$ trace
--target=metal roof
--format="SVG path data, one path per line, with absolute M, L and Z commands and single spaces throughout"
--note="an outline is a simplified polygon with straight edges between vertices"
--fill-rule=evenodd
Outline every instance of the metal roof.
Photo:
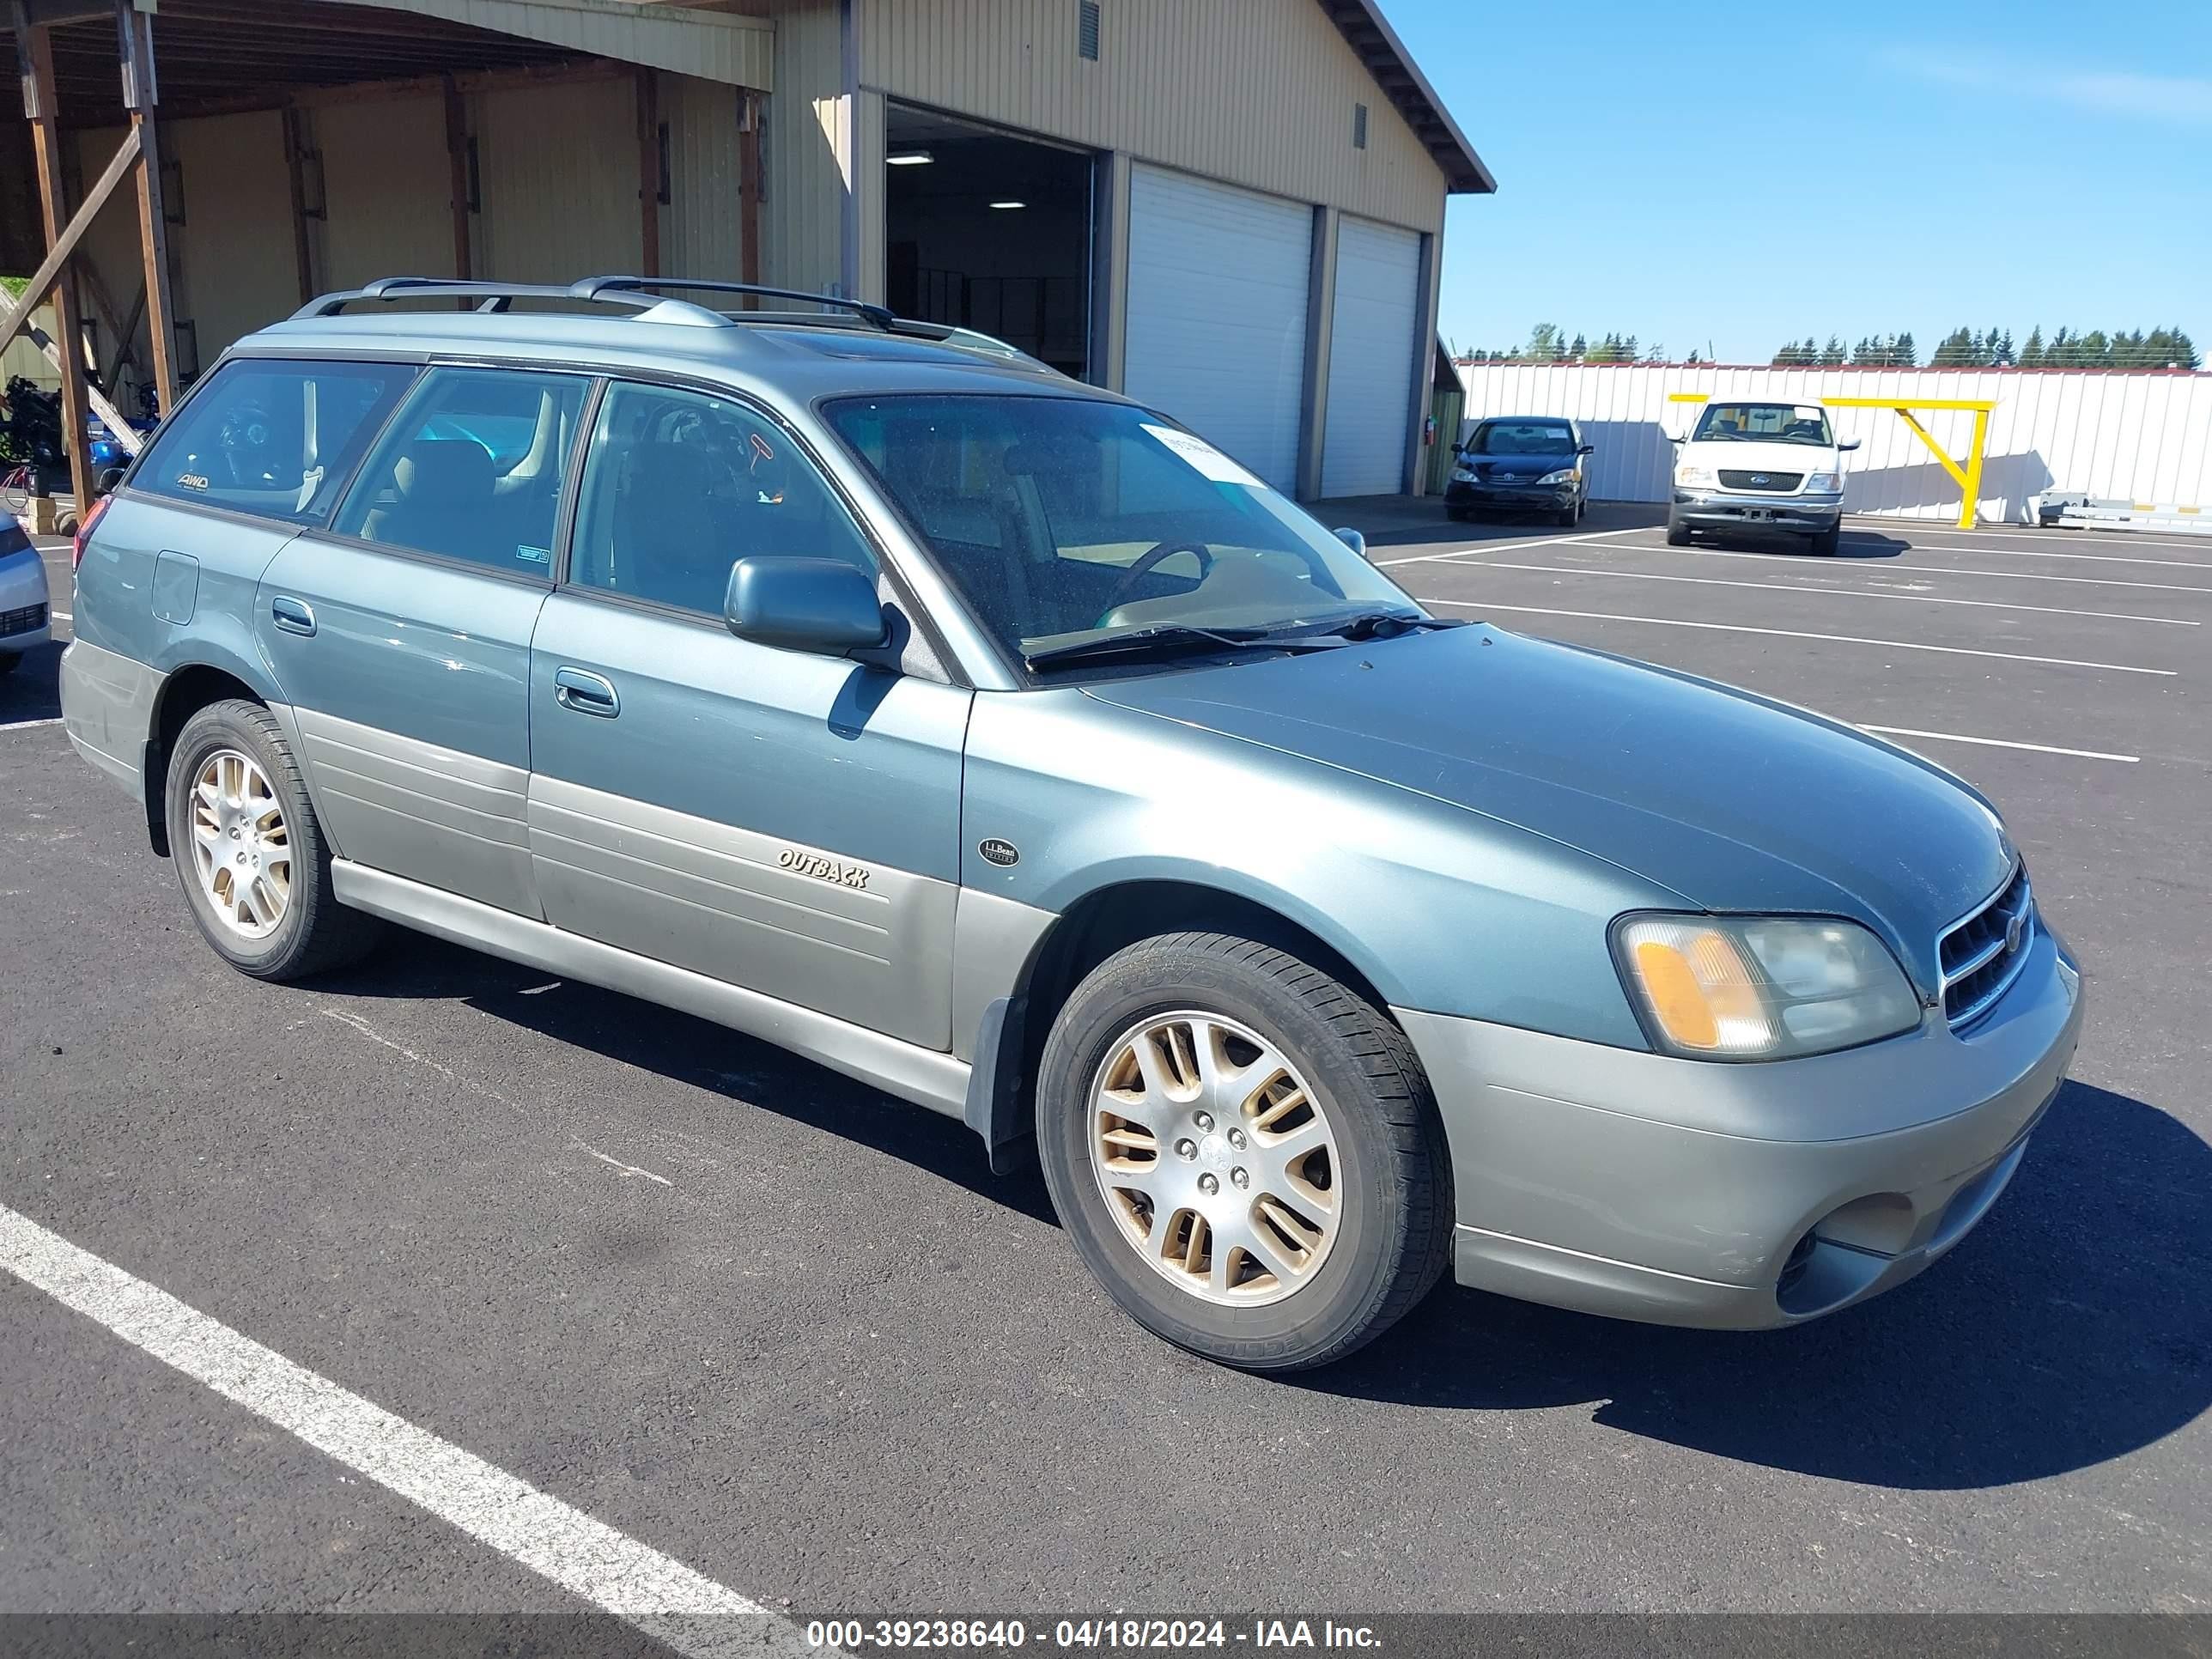
M 1492 193 L 1497 182 L 1383 14 L 1377 0 L 1318 0 L 1445 173 L 1449 193 Z

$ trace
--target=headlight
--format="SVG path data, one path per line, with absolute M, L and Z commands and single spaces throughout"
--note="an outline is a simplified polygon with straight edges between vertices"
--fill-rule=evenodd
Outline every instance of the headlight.
M 1843 487 L 1843 475 L 1839 472 L 1820 472 L 1812 474 L 1807 478 L 1805 487 L 1808 491 L 1822 493 L 1840 492 Z
M 1566 483 L 1573 480 L 1576 476 L 1576 469 L 1570 467 L 1554 471 L 1545 475 L 1536 481 L 1539 485 L 1553 485 Z
M 1475 481 L 1476 475 L 1472 466 L 1466 464 L 1459 464 L 1453 468 L 1451 475 L 1454 481 L 1472 483 Z
M 1692 465 L 1681 465 L 1675 471 L 1675 483 L 1686 488 L 1713 488 L 1717 482 L 1712 468 Z
M 1623 975 L 1655 1040 L 1667 1051 L 1695 1059 L 1768 1060 L 1808 1055 L 1853 1046 L 1912 1029 L 1921 1019 L 1918 1000 L 1893 956 L 1869 930 L 1855 923 L 1832 919 L 1639 915 L 1627 918 L 1615 927 L 1615 951 Z

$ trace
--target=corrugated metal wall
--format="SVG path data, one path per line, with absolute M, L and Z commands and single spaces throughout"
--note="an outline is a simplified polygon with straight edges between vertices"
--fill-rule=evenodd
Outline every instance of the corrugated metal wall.
M 301 303 L 282 118 L 276 112 L 259 112 L 170 123 L 162 136 L 180 173 L 183 222 L 170 228 L 182 280 L 175 295 L 179 313 L 192 319 L 203 363 L 210 363 L 229 341 L 289 314 Z M 173 219 L 180 204 L 167 204 Z
M 862 84 L 900 98 L 1177 167 L 1302 201 L 1316 202 L 1415 229 L 1439 229 L 1445 195 L 1441 171 L 1321 7 L 1309 0 L 1109 0 L 1103 9 L 1100 58 L 1093 63 L 1078 56 L 1078 6 L 1071 0 L 861 0 Z M 1354 106 L 1368 106 L 1368 149 L 1352 147 Z
M 663 76 L 659 93 L 661 118 L 668 125 L 671 202 L 660 210 L 662 270 L 668 274 L 731 281 L 743 279 L 739 125 L 743 91 L 729 86 L 683 76 Z
M 565 283 L 587 274 L 635 272 L 643 263 L 635 88 L 629 76 L 605 80 L 488 91 L 470 97 L 470 126 L 477 145 L 481 209 L 477 224 L 477 276 L 501 281 Z
M 766 182 L 762 216 L 762 280 L 770 285 L 811 291 L 828 290 L 841 281 L 842 211 L 846 187 L 839 133 L 842 76 L 842 28 L 836 0 L 810 0 L 777 12 L 774 91 L 768 99 L 763 161 Z
M 1696 408 L 1668 401 L 1674 392 L 1816 402 L 1830 396 L 1994 399 L 1979 509 L 1985 518 L 2027 522 L 2030 497 L 2057 490 L 2212 507 L 2212 374 L 2187 374 L 1984 370 L 1900 370 L 1583 365 L 1462 364 L 1468 418 L 1501 414 L 1551 414 L 1577 418 L 1593 446 L 1591 495 L 1600 499 L 1659 501 L 1668 498 L 1674 451 L 1664 432 L 1687 429 Z M 1957 518 L 1962 492 L 1913 433 L 1889 410 L 1838 409 L 1831 416 L 1840 437 L 1862 442 L 1846 459 L 1848 510 L 1939 520 Z M 1932 410 L 1917 416 L 1951 454 L 1963 461 L 1972 440 L 1972 414 Z
M 311 145 L 321 151 L 328 217 L 318 227 L 320 256 L 315 286 L 328 292 L 349 288 L 388 275 L 450 275 L 455 267 L 442 100 L 435 94 L 331 105 L 310 112 Z

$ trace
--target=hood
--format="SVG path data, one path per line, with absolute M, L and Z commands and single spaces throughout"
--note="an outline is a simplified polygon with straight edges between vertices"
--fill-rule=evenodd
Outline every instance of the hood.
M 1572 452 L 1539 455 L 1504 455 L 1471 454 L 1463 458 L 1480 478 L 1501 480 L 1534 479 L 1553 471 L 1577 466 L 1580 458 Z
M 2002 885 L 2014 855 L 1993 809 L 1959 779 L 1919 757 L 1815 715 L 1695 678 L 1479 624 L 1279 659 L 1251 659 L 1090 685 L 1091 696 L 1287 752 L 1458 805 L 1598 857 L 1681 895 L 1691 909 L 1847 915 L 1886 936 L 1923 988 L 1933 992 L 1939 934 Z
M 1702 465 L 1759 472 L 1803 474 L 1837 469 L 1838 452 L 1832 447 L 1804 443 L 1764 442 L 1753 441 L 1705 441 L 1684 446 L 1685 455 Z

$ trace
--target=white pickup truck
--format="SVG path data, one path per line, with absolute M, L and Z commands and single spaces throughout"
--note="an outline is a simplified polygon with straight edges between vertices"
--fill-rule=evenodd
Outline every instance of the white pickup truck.
M 1680 446 L 1674 465 L 1667 538 L 1669 545 L 1686 545 L 1693 532 L 1736 529 L 1790 532 L 1805 534 L 1814 552 L 1831 556 L 1838 550 L 1844 485 L 1842 453 L 1857 448 L 1856 441 L 1838 443 L 1825 410 L 1817 405 L 1769 402 L 1716 401 L 1706 404 L 1690 433 L 1669 439 Z

